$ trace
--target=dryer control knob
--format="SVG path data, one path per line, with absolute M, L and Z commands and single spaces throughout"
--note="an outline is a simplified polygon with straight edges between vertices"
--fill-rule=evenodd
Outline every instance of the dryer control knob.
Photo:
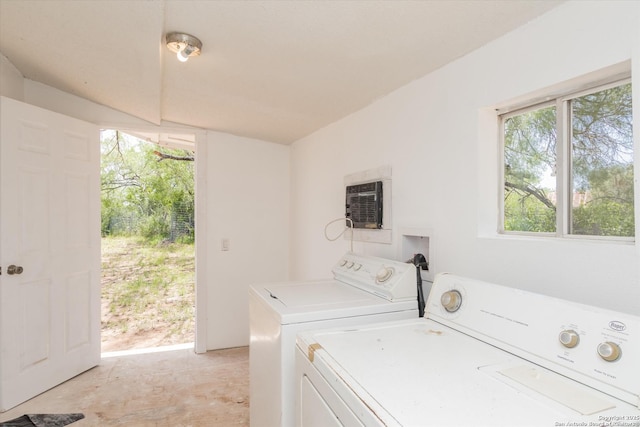
M 378 272 L 376 276 L 376 281 L 379 283 L 383 283 L 389 279 L 393 274 L 394 272 L 393 268 L 389 267 L 385 267 L 383 266 Z
M 559 335 L 559 340 L 562 345 L 568 348 L 576 347 L 579 343 L 579 336 L 577 332 L 573 330 L 563 330 Z
M 616 361 L 620 358 L 622 353 L 621 349 L 618 344 L 611 342 L 603 342 L 598 346 L 597 351 L 600 357 L 604 360 L 610 362 Z
M 451 290 L 446 292 L 442 294 L 441 299 L 441 303 L 445 310 L 449 312 L 453 312 L 457 311 L 460 307 L 462 302 L 462 297 L 459 291 L 455 290 Z
M 356 263 L 355 264 L 353 267 L 353 270 L 356 271 L 360 270 L 360 269 L 362 266 L 362 264 Z
M 348 269 L 352 268 L 354 264 L 354 262 L 353 261 L 349 261 L 348 263 L 347 261 L 346 268 Z
M 341 261 L 340 259 L 339 265 L 342 267 L 346 265 L 347 263 L 347 259 L 342 259 Z

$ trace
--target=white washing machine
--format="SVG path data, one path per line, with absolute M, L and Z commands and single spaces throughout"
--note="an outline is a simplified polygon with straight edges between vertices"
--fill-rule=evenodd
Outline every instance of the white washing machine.
M 271 427 L 295 425 L 295 346 L 296 334 L 301 331 L 328 327 L 361 325 L 368 323 L 414 318 L 418 317 L 416 267 L 412 264 L 374 257 L 359 255 L 349 252 L 332 269 L 334 280 L 262 284 L 252 285 L 249 290 L 250 298 L 250 421 L 252 427 L 264 426 Z
M 302 427 L 357 426 L 505 426 L 631 426 L 640 427 L 640 317 L 601 309 L 452 275 L 441 274 L 434 280 L 425 318 L 397 321 L 359 327 L 300 332 L 297 342 L 297 425 Z

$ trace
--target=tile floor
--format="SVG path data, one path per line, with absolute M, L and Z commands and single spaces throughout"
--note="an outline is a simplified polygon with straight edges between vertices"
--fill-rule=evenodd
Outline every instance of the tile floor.
M 213 351 L 196 355 L 191 347 L 178 349 L 127 355 L 104 355 L 100 365 L 0 415 L 0 422 L 16 418 L 24 414 L 45 413 L 84 413 L 85 419 L 73 423 L 68 427 L 107 426 L 133 426 L 138 427 L 165 426 L 178 427 L 195 426 L 249 426 L 249 347 Z

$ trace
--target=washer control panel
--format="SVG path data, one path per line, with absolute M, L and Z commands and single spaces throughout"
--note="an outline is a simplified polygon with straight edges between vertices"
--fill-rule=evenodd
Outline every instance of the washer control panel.
M 640 317 L 590 306 L 503 286 L 443 273 L 436 277 L 427 304 L 427 317 L 559 373 L 636 405 L 640 400 Z
M 404 300 L 417 297 L 416 270 L 413 264 L 369 256 L 355 254 L 348 251 L 336 264 L 332 270 L 336 280 L 343 282 L 384 298 L 390 301 Z

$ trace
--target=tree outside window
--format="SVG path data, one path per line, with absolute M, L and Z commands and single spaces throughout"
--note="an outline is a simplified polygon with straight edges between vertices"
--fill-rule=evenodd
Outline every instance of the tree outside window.
M 634 216 L 632 112 L 631 82 L 622 82 L 555 99 L 542 104 L 512 112 L 500 116 L 504 150 L 504 177 L 503 232 L 547 233 L 553 235 L 572 235 L 632 238 L 635 234 Z

